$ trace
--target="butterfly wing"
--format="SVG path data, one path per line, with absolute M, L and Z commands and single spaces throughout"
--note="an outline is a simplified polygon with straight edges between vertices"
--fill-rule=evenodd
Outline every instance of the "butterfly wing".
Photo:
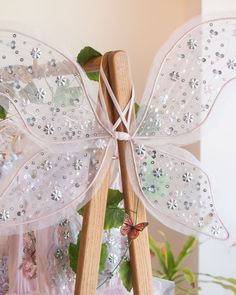
M 148 226 L 148 222 L 141 222 L 143 223 L 139 223 L 134 226 L 135 229 L 139 231 L 143 231 L 145 227 L 146 227 Z
M 127 158 L 131 163 L 131 157 L 135 166 L 129 169 L 130 177 L 134 190 L 151 214 L 165 224 L 172 227 L 180 232 L 189 233 L 188 228 L 191 232 L 200 232 L 213 237 L 221 239 L 227 239 L 228 233 L 221 221 L 217 215 L 212 195 L 212 192 L 208 176 L 200 167 L 197 160 L 190 154 L 186 150 L 172 146 L 160 146 L 157 148 L 151 145 L 146 145 L 134 143 L 127 152 Z
M 163 139 L 165 143 L 174 141 L 183 144 L 183 141 L 191 141 L 192 139 L 180 136 L 192 133 L 206 120 L 217 98 L 227 84 L 236 77 L 236 61 L 235 57 L 236 45 L 235 39 L 236 33 L 236 18 L 222 18 L 213 20 L 205 21 L 201 23 L 191 22 L 187 24 L 173 35 L 156 56 L 153 66 L 137 115 L 137 120 L 133 122 L 132 131 L 137 137 L 150 138 L 159 138 L 159 142 Z
M 0 121 L 0 131 L 1 153 L 5 153 L 0 162 L 0 221 L 1 233 L 17 232 L 17 225 L 27 225 L 27 230 L 34 229 L 54 223 L 60 215 L 70 213 L 87 202 L 92 193 L 99 185 L 111 163 L 111 144 L 110 135 L 96 113 L 97 95 L 82 69 L 71 60 L 67 55 L 42 41 L 24 34 L 10 30 L 0 30 L 1 48 L 2 56 L 0 74 L 0 103 L 7 111 L 7 119 Z
M 129 239 L 134 240 L 132 239 L 136 239 L 139 236 L 140 232 L 144 230 L 144 229 L 148 224 L 148 222 L 142 222 L 144 223 L 140 223 L 132 227 L 128 235 Z
M 133 227 L 133 222 L 131 218 L 128 214 L 125 214 L 124 222 L 120 229 L 120 231 L 123 236 L 128 235 L 131 230 Z

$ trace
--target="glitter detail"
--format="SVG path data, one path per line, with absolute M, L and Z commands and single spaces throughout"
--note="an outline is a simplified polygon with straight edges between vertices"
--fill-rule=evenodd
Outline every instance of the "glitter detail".
M 46 91 L 42 88 L 39 88 L 36 93 L 36 97 L 41 100 L 43 100 L 44 99 L 46 95 Z
M 76 159 L 73 164 L 74 169 L 77 170 L 81 170 L 82 166 L 83 168 L 83 164 L 82 160 L 78 159 Z
M 61 191 L 60 191 L 56 189 L 51 193 L 51 199 L 55 201 L 59 201 L 62 197 L 62 195 Z
M 194 50 L 198 47 L 198 43 L 197 40 L 191 39 L 189 39 L 187 43 L 189 49 Z
M 168 209 L 173 210 L 177 209 L 178 205 L 176 200 L 174 199 L 170 199 L 167 203 L 167 207 Z
M 144 155 L 146 150 L 145 149 L 144 145 L 140 144 L 142 145 L 138 145 L 136 148 L 136 150 L 135 150 L 138 155 Z
M 38 48 L 34 48 L 30 51 L 32 52 L 30 53 L 34 60 L 35 59 L 39 59 L 41 56 L 41 50 Z
M 193 176 L 191 172 L 187 172 L 185 173 L 184 173 L 182 177 L 183 181 L 188 183 L 192 181 L 193 177 Z
M 66 77 L 64 76 L 57 76 L 56 80 L 55 81 L 57 85 L 57 86 L 62 87 L 60 86 L 65 86 L 67 81 Z
M 8 210 L 2 209 L 4 210 L 0 211 L 0 220 L 5 221 L 6 221 L 10 218 L 10 214 Z
M 53 125 L 49 123 L 50 124 L 46 124 L 44 127 L 44 131 L 46 135 L 52 135 L 54 132 L 54 126 Z

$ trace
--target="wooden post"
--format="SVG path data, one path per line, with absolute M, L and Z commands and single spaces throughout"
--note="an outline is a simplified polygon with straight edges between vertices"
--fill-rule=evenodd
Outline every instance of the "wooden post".
M 108 187 L 108 177 L 106 177 L 100 189 L 92 199 L 86 206 L 81 236 L 81 240 L 77 271 L 77 277 L 75 289 L 75 295 L 95 295 L 98 277 L 100 253 L 101 251 L 102 236 L 105 213 Z M 148 232 L 146 228 L 135 241 L 131 242 L 130 251 L 133 289 L 135 295 L 153 295 L 152 282 L 152 277 L 151 264 L 148 240 Z M 102 63 L 103 69 L 107 77 L 115 95 L 122 109 L 127 105 L 131 96 L 131 90 L 132 86 L 128 59 L 126 53 L 120 51 L 107 53 L 103 58 Z M 125 148 L 126 142 L 119 141 L 118 146 L 120 162 L 122 182 L 124 196 L 125 208 L 133 211 L 136 207 L 138 200 L 133 191 L 128 178 L 127 170 L 125 160 Z M 114 122 L 119 116 L 113 108 L 112 110 L 112 104 L 102 81 L 101 84 L 108 110 L 109 118 Z M 139 202 L 137 220 L 142 222 L 146 221 L 146 213 L 143 205 Z M 118 127 L 118 131 L 126 131 L 122 124 Z M 91 67 L 94 69 L 94 62 Z
M 99 266 L 101 249 L 103 234 L 105 215 L 106 210 L 107 196 L 109 185 L 109 175 L 106 175 L 99 189 L 92 198 L 90 202 L 85 206 L 83 222 L 81 233 L 80 245 L 80 249 L 78 257 L 77 268 L 77 272 L 75 288 L 74 295 L 95 295 L 98 281 Z M 101 58 L 96 58 L 96 60 L 92 60 L 92 63 L 84 67 L 90 70 L 99 70 L 100 66 Z M 106 90 L 103 84 L 101 86 L 103 90 L 104 96 L 107 102 L 109 102 L 107 95 L 108 95 Z M 106 59 L 103 59 L 103 68 L 105 69 L 106 75 L 108 70 L 107 63 Z M 111 108 L 112 107 L 108 107 L 108 114 L 110 118 L 112 117 Z
M 132 241 L 130 248 L 130 255 L 132 275 L 133 290 L 135 295 L 149 295 L 153 294 L 152 279 L 152 272 L 148 236 L 148 231 L 146 228 L 136 240 Z M 126 53 L 121 51 L 108 53 L 109 73 L 109 81 L 118 102 L 122 110 L 125 108 L 131 97 L 132 83 L 128 58 Z M 121 173 L 121 174 L 124 197 L 125 208 L 129 210 L 135 210 L 138 200 L 134 193 L 130 183 L 127 171 L 125 156 L 125 149 L 127 142 L 119 140 L 118 145 Z M 141 202 L 139 202 L 138 209 L 137 219 L 140 223 L 146 221 L 146 214 L 145 209 Z M 116 130 L 126 132 L 124 124 L 120 124 Z M 120 117 L 114 109 L 114 116 L 115 120 Z

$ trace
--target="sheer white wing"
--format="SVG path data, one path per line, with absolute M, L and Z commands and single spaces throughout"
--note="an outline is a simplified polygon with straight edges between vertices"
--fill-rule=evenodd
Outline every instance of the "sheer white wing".
M 182 135 L 189 133 L 197 129 L 204 121 L 208 116 L 219 94 L 223 89 L 226 84 L 236 78 L 236 18 L 222 18 L 213 20 L 205 21 L 199 24 L 191 23 L 186 25 L 175 34 L 157 54 L 144 95 L 141 101 L 136 121 L 133 124 L 132 131 L 136 136 L 165 138 L 165 142 L 171 142 Z M 182 143 L 181 139 L 178 143 Z
M 227 239 L 228 233 L 221 221 L 217 215 L 212 195 L 212 192 L 208 176 L 200 167 L 196 159 L 190 154 L 186 150 L 171 146 L 158 146 L 155 144 L 148 144 L 139 143 L 134 141 L 127 150 L 127 160 L 131 163 L 132 158 L 134 166 L 133 169 L 129 169 L 130 178 L 134 189 L 141 200 L 152 215 L 163 223 L 183 233 L 196 232 L 200 232 L 213 237 L 221 239 Z
M 67 210 L 73 209 L 86 203 L 100 183 L 110 165 L 114 144 L 109 133 L 97 115 L 97 93 L 94 93 L 89 81 L 81 68 L 70 60 L 66 55 L 39 40 L 21 33 L 9 30 L 0 30 L 1 67 L 0 72 L 0 103 L 8 111 L 7 119 L 0 122 L 0 228 L 1 233 L 17 232 L 17 225 L 25 225 L 26 230 L 36 229 L 54 223 L 61 214 L 67 215 Z

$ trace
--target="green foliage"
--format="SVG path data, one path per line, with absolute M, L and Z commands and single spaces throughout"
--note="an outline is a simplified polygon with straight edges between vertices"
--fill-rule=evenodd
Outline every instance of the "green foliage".
M 76 273 L 77 269 L 77 265 L 78 255 L 80 247 L 80 233 L 77 238 L 77 242 L 76 244 L 70 243 L 69 248 L 69 255 L 70 265 L 73 271 Z M 107 246 L 105 243 L 103 243 L 101 248 L 101 252 L 99 268 L 99 272 L 102 272 L 105 268 L 106 263 L 108 255 L 108 251 Z
M 134 106 L 135 113 L 136 115 L 140 107 L 138 103 L 136 102 L 135 101 Z
M 106 212 L 104 225 L 104 229 L 108 230 L 112 228 L 118 228 L 123 224 L 124 218 L 124 210 L 118 207 L 115 207 L 115 208 L 107 206 Z
M 106 230 L 108 230 L 112 228 L 118 228 L 123 224 L 125 211 L 121 208 L 119 206 L 120 203 L 123 199 L 123 195 L 120 191 L 112 189 L 109 189 L 108 194 L 107 204 L 105 217 L 104 228 Z M 79 214 L 83 216 L 84 212 L 84 207 L 78 211 Z
M 77 56 L 77 62 L 82 66 L 84 66 L 87 62 L 93 58 L 101 56 L 102 54 L 96 50 L 89 46 L 84 47 L 82 50 L 81 50 Z
M 121 192 L 117 190 L 109 189 L 108 194 L 107 205 L 105 218 L 104 229 L 108 230 L 112 228 L 118 228 L 123 224 L 125 211 L 123 210 L 125 209 L 120 208 L 119 205 L 123 198 L 123 196 Z
M 228 278 L 221 276 L 215 276 L 210 274 L 206 274 L 202 273 L 198 274 L 194 273 L 190 268 L 186 267 L 182 268 L 183 263 L 191 253 L 196 244 L 196 238 L 191 236 L 187 238 L 177 258 L 175 258 L 171 248 L 170 242 L 166 241 L 164 245 L 159 244 L 149 235 L 149 243 L 150 249 L 158 260 L 160 264 L 160 271 L 153 271 L 155 275 L 163 279 L 174 281 L 176 286 L 176 290 L 180 292 L 175 294 L 195 295 L 202 288 L 197 288 L 196 285 L 197 281 L 203 283 L 210 283 L 215 284 L 231 292 L 236 295 L 236 279 L 232 278 Z M 187 288 L 183 288 L 181 284 L 185 282 L 190 286 Z
M 209 274 L 202 273 L 198 274 L 198 275 L 200 279 L 199 282 L 204 283 L 208 283 L 206 284 L 212 283 L 210 284 L 215 284 L 225 289 L 226 290 L 231 291 L 231 295 L 232 294 L 236 295 L 236 279 L 234 278 L 229 278 L 221 276 L 216 276 Z M 207 279 L 209 280 L 206 280 Z
M 178 268 L 189 255 L 196 244 L 196 238 L 192 236 L 188 237 L 182 248 L 182 249 L 178 256 L 176 260 L 176 267 Z
M 80 245 L 80 234 L 78 234 L 77 241 L 77 243 L 76 244 L 70 243 L 68 251 L 69 251 L 70 267 L 71 265 L 72 270 L 76 273 L 77 268 L 77 264 L 78 256 Z
M 197 240 L 193 237 L 188 237 L 181 251 L 175 260 L 175 258 L 170 244 L 167 240 L 165 244 L 160 246 L 150 235 L 149 238 L 149 243 L 151 251 L 154 253 L 155 257 L 159 260 L 161 269 L 159 272 L 155 272 L 158 276 L 164 279 L 175 281 L 178 288 L 178 284 L 185 280 L 189 284 L 189 288 L 187 289 L 180 287 L 182 293 L 185 289 L 185 293 L 181 294 L 195 294 L 196 288 L 195 289 L 196 283 L 196 277 L 194 273 L 188 268 L 182 268 L 182 264 L 186 259 L 191 252 Z
M 119 270 L 119 272 L 120 278 L 125 288 L 130 292 L 132 289 L 132 285 L 131 268 L 130 263 L 129 261 L 125 261 L 120 265 Z
M 194 273 L 193 273 L 191 269 L 187 268 L 183 268 L 182 271 L 184 275 L 185 280 L 194 288 L 195 286 L 196 281 L 196 277 Z
M 6 119 L 7 114 L 5 109 L 0 105 L 0 120 L 2 120 Z
M 91 47 L 87 46 L 81 50 L 77 56 L 77 62 L 82 66 L 84 66 L 87 62 L 96 57 L 98 57 L 102 55 L 102 54 Z M 99 72 L 89 72 L 91 73 L 87 73 L 87 75 L 90 80 L 97 81 L 99 80 Z
M 87 75 L 90 80 L 98 82 L 99 80 L 99 72 L 88 72 Z
M 108 249 L 106 244 L 104 243 L 103 242 L 101 249 L 100 263 L 99 266 L 99 272 L 101 272 L 105 270 L 106 263 L 108 255 Z

